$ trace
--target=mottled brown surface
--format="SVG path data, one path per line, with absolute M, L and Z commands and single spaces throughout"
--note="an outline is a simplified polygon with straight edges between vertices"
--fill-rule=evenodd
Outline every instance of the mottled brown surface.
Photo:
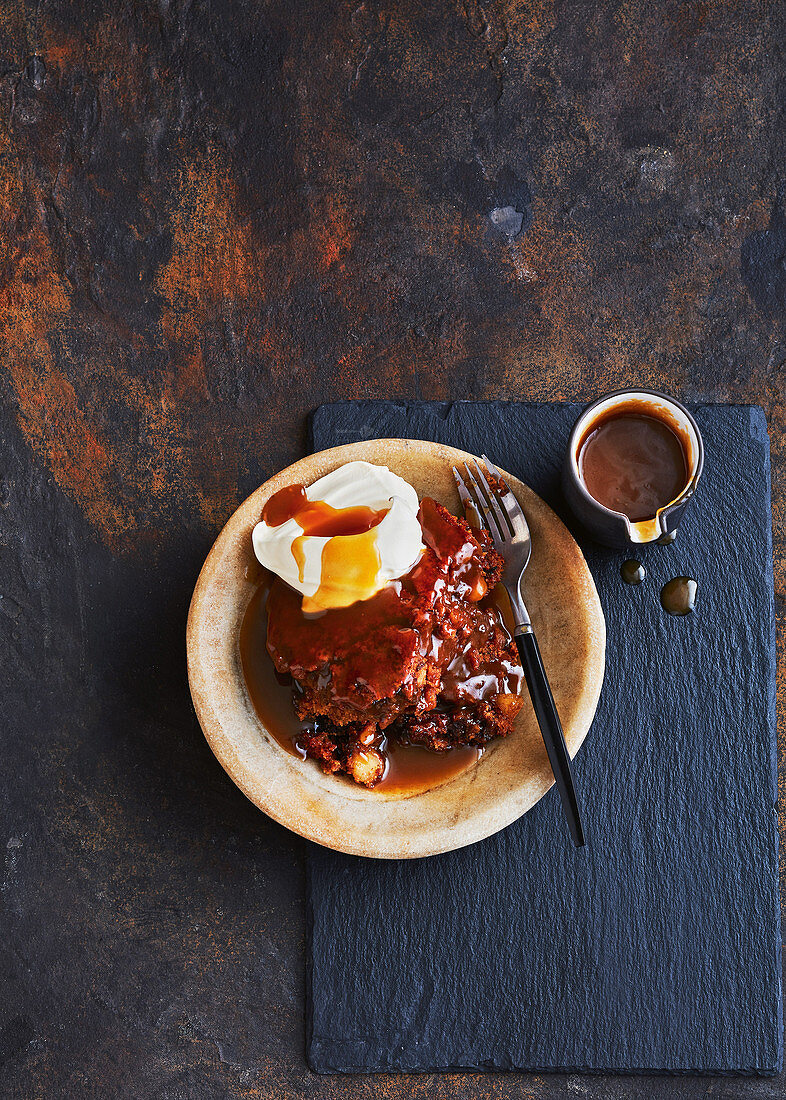
M 0 1044 L 4 1088 L 10 1097 L 585 1097 L 782 1097 L 786 1081 L 485 1077 L 318 1079 L 304 1067 L 301 844 L 248 805 L 212 761 L 187 704 L 182 635 L 188 596 L 201 560 L 226 515 L 264 477 L 303 453 L 305 414 L 323 399 L 363 396 L 583 399 L 624 383 L 654 384 L 692 401 L 757 401 L 766 409 L 772 438 L 782 726 L 785 548 L 786 135 L 783 122 L 785 8 L 775 3 L 414 3 L 117 3 L 19 2 L 0 8 L 0 339 L 4 458 L 0 476 L 1 643 L 7 820 Z

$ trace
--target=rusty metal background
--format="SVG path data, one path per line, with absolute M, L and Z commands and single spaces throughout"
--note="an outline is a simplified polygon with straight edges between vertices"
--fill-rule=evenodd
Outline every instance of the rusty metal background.
M 4 1093 L 12 1097 L 533 1097 L 783 1097 L 786 1081 L 472 1077 L 321 1080 L 304 1066 L 301 844 L 253 810 L 222 774 L 199 736 L 184 683 L 183 624 L 190 591 L 203 556 L 226 516 L 259 481 L 303 452 L 306 413 L 323 400 L 356 397 L 591 399 L 603 390 L 643 382 L 693 401 L 754 401 L 765 406 L 772 439 L 782 724 L 786 377 L 786 135 L 783 100 L 786 9 L 780 3 L 526 2 L 211 2 L 119 0 L 114 4 L 11 0 L 0 6 L 0 381 L 3 457 L 0 473 L 0 603 L 6 811 L 0 1047 Z

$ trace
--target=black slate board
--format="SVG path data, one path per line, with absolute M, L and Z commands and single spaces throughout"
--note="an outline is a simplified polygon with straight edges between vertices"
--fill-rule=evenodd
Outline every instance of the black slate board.
M 308 1060 L 317 1072 L 414 1071 L 454 1068 L 549 1070 L 774 1073 L 783 1065 L 775 737 L 775 665 L 768 436 L 760 408 L 719 406 L 696 409 L 706 448 L 705 477 L 675 545 L 642 551 L 648 579 L 638 590 L 624 586 L 618 571 L 625 554 L 583 544 L 604 608 L 609 631 L 606 676 L 596 720 L 574 764 L 589 844 L 579 852 L 571 846 L 554 788 L 530 813 L 501 833 L 467 849 L 419 861 L 370 861 L 309 846 Z M 578 405 L 388 403 L 362 402 L 324 405 L 312 416 L 313 449 L 389 435 L 435 440 L 489 456 L 531 485 L 570 523 L 559 492 L 559 464 Z M 663 613 L 657 597 L 662 583 L 685 572 L 699 579 L 698 608 L 692 617 L 677 620 Z

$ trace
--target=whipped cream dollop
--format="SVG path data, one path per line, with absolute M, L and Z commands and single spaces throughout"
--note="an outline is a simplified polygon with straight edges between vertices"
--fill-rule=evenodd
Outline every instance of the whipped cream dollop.
M 409 572 L 425 549 L 418 515 L 419 503 L 416 491 L 410 484 L 387 468 L 362 461 L 354 461 L 345 464 L 305 488 L 301 506 L 292 517 L 273 527 L 263 520 L 254 527 L 252 537 L 254 552 L 259 562 L 304 596 L 303 611 L 310 612 L 347 606 L 373 596 L 387 584 Z M 356 533 L 333 533 L 353 526 L 354 510 L 368 509 L 377 514 L 365 522 L 374 523 L 364 530 L 362 521 Z M 308 507 L 319 502 L 325 507 L 321 516 L 319 508 Z M 322 533 L 308 533 L 316 525 Z

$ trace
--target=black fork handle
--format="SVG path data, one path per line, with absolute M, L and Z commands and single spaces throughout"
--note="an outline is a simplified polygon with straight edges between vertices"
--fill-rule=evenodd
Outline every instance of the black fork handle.
M 515 639 L 538 723 L 542 734 L 573 842 L 578 847 L 583 846 L 585 842 L 569 756 L 560 720 L 543 664 L 535 634 L 531 630 L 516 635 Z

